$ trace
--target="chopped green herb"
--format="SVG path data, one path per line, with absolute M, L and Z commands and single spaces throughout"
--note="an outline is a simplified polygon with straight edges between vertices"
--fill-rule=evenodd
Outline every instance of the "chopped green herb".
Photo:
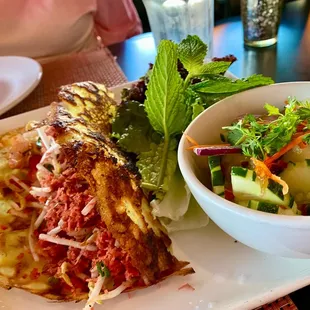
M 176 168 L 176 151 L 179 139 L 186 127 L 206 108 L 218 101 L 237 92 L 254 87 L 265 85 L 273 83 L 271 79 L 256 75 L 243 80 L 234 81 L 223 76 L 229 67 L 231 63 L 222 61 L 218 62 L 204 63 L 207 52 L 207 45 L 201 41 L 199 37 L 194 35 L 190 35 L 179 44 L 166 40 L 160 42 L 155 62 L 145 78 L 147 88 L 144 103 L 137 99 L 139 102 L 129 100 L 132 96 L 130 90 L 124 90 L 122 94 L 123 101 L 128 101 L 120 107 L 112 125 L 112 137 L 116 139 L 119 146 L 125 151 L 135 153 L 137 157 L 137 166 L 141 175 L 141 184 L 145 189 L 154 191 L 156 197 L 163 196 L 168 189 Z M 137 85 L 132 91 L 137 91 L 135 98 L 143 98 L 144 94 Z M 244 136 L 239 129 L 238 139 Z M 181 76 L 178 70 L 187 72 Z M 178 61 L 182 64 L 182 68 L 178 67 Z M 259 148 L 252 145 L 248 148 Z
M 110 277 L 110 271 L 106 265 L 102 262 L 97 262 L 96 265 L 98 273 L 103 277 L 108 277 L 106 278 Z
M 310 112 L 309 101 L 301 102 L 289 97 L 288 102 L 282 114 L 278 108 L 269 104 L 265 104 L 265 108 L 268 113 L 268 116 L 276 116 L 276 118 L 265 121 L 266 120 L 250 115 L 246 115 L 243 119 L 232 125 L 222 128 L 228 131 L 227 140 L 233 145 L 241 145 L 244 155 L 262 160 L 276 153 L 290 142 L 297 130 L 298 125 L 302 123 L 307 112 L 308 108 Z M 310 135 L 306 135 L 303 140 L 305 142 L 309 144 L 310 142 Z
M 36 146 L 40 149 L 42 148 L 42 142 L 40 137 L 39 136 L 36 142 Z

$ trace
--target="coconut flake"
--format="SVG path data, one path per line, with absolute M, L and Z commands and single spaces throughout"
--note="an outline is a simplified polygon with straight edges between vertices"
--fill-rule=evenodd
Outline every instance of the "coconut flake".
M 86 309 L 84 310 L 88 309 L 88 310 L 92 308 L 91 304 L 94 303 L 110 299 L 117 297 L 119 295 L 131 285 L 131 283 L 129 282 L 123 282 L 120 286 L 113 290 L 104 294 L 102 294 L 93 299 L 89 299 L 89 300 L 83 310 Z
M 39 261 L 39 259 L 38 255 L 35 251 L 35 247 L 33 237 L 34 227 L 35 213 L 33 213 L 29 230 L 28 234 L 28 238 L 30 251 L 33 257 L 34 261 Z
M 13 175 L 9 178 L 12 179 L 14 181 L 28 193 L 29 193 L 30 189 L 30 187 L 28 186 L 14 175 Z
M 36 130 L 43 144 L 46 149 L 49 149 L 50 147 L 49 139 L 44 130 L 45 130 L 45 127 L 40 127 L 42 128 L 37 128 Z
M 89 297 L 83 310 L 87 310 L 92 309 L 95 303 L 96 303 L 96 299 L 97 299 L 102 289 L 104 283 L 105 277 L 102 277 L 100 274 L 98 278 L 92 291 L 90 292 Z
M 44 197 L 48 197 L 50 195 L 51 189 L 50 187 L 31 187 L 30 195 L 31 194 L 33 196 Z
M 41 165 L 49 156 L 52 156 L 54 154 L 59 154 L 60 146 L 60 145 L 54 142 L 54 143 L 51 147 L 47 149 L 45 153 L 43 155 L 40 161 Z
M 47 235 L 57 235 L 62 229 L 62 225 L 63 227 L 64 222 L 61 218 L 59 222 L 58 221 L 58 226 L 52 229 L 48 232 L 47 231 Z
M 98 199 L 94 198 L 90 200 L 83 209 L 82 208 L 81 214 L 85 216 L 90 213 L 93 208 L 95 207 L 97 200 Z
M 9 203 L 12 208 L 17 211 L 21 211 L 22 209 L 15 201 L 11 200 L 10 199 Z
M 34 224 L 34 228 L 37 229 L 42 223 L 44 219 L 46 214 L 47 214 L 47 208 L 49 204 L 50 200 L 51 199 L 48 199 L 45 204 L 45 205 L 42 210 L 42 211 L 36 220 Z
M 55 236 L 50 236 L 46 234 L 40 234 L 39 237 L 40 240 L 42 240 L 57 244 L 67 246 L 74 247 L 80 249 L 84 249 L 90 251 L 96 251 L 97 249 L 97 247 L 93 245 L 83 245 L 82 243 L 72 240 L 63 238 L 53 237 Z
M 43 204 L 36 202 L 27 202 L 27 207 L 38 208 L 38 209 L 42 209 L 44 208 L 44 204 Z

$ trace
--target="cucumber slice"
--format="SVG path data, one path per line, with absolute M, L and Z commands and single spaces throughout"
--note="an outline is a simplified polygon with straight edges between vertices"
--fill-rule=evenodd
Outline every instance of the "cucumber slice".
M 239 200 L 256 200 L 278 205 L 290 207 L 292 206 L 294 201 L 290 194 L 283 195 L 282 189 L 283 189 L 282 185 L 272 180 L 268 180 L 267 188 L 264 190 L 262 190 L 263 186 L 262 181 L 257 177 L 256 173 L 252 170 L 240 167 L 232 167 L 231 172 L 231 177 L 233 192 L 234 196 Z
M 210 169 L 211 175 L 212 191 L 216 194 L 223 197 L 224 195 L 224 176 L 221 167 L 221 157 L 219 156 L 208 156 L 208 164 Z
M 277 214 L 281 208 L 277 205 L 270 203 L 259 201 L 254 200 L 250 200 L 248 204 L 248 208 L 255 210 L 261 211 L 269 213 Z
M 302 212 L 298 210 L 297 205 L 294 201 L 294 203 L 292 208 L 285 208 L 275 204 L 265 202 L 254 200 L 250 200 L 248 203 L 248 208 L 249 208 L 260 211 L 269 213 L 287 215 L 300 215 L 301 213 Z

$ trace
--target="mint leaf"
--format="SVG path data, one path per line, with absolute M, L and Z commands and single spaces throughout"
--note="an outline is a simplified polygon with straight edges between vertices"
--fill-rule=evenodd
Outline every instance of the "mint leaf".
M 142 152 L 138 157 L 137 166 L 140 172 L 142 178 L 142 182 L 141 186 L 149 190 L 157 191 L 156 190 L 168 191 L 170 181 L 174 174 L 177 164 L 177 158 L 176 151 L 172 148 L 175 148 L 175 142 L 173 139 L 173 143 L 167 148 L 164 142 L 158 145 L 153 142 L 150 146 L 150 150 L 146 152 Z
M 177 70 L 177 46 L 173 42 L 166 40 L 162 40 L 158 48 L 158 52 L 153 69 L 150 75 L 150 79 L 146 93 L 145 108 L 150 122 L 154 130 L 164 135 L 165 139 L 169 139 L 169 136 L 173 136 L 181 133 L 185 128 L 188 122 L 188 108 L 184 102 L 184 82 L 181 78 Z
M 188 35 L 186 39 L 182 40 L 180 44 L 178 46 L 178 57 L 187 71 L 189 71 L 189 73 L 193 73 L 197 71 L 199 71 L 199 69 L 202 65 L 205 57 L 207 53 L 207 45 L 201 41 L 201 40 L 198 36 L 194 35 Z
M 199 92 L 211 94 L 237 93 L 248 89 L 260 86 L 269 85 L 275 82 L 269 77 L 265 77 L 261 75 L 253 75 L 246 79 L 234 80 L 224 77 L 215 78 L 211 79 L 192 85 L 191 87 L 194 91 Z
M 265 104 L 264 108 L 265 108 L 268 113 L 268 116 L 278 115 L 282 115 L 281 114 L 278 108 L 269 104 Z
M 217 62 L 211 62 L 203 64 L 199 70 L 199 73 L 202 74 L 222 74 L 226 72 L 229 68 L 231 64 L 231 62 L 219 61 Z

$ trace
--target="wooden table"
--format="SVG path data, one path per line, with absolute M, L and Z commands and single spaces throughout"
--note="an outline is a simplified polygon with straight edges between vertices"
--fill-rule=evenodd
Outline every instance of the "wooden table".
M 277 82 L 304 80 L 310 80 L 310 19 L 309 15 L 310 7 L 310 0 L 296 0 L 285 5 L 281 22 L 277 44 L 268 48 L 248 48 L 243 45 L 242 23 L 239 16 L 223 20 L 215 26 L 214 33 L 214 43 L 213 56 L 221 57 L 231 53 L 239 59 L 231 66 L 230 71 L 238 77 L 244 77 L 256 73 L 260 73 L 270 76 Z M 122 43 L 111 46 L 110 49 L 117 58 L 119 64 L 130 82 L 144 75 L 150 62 L 154 62 L 156 53 L 155 44 L 151 33 L 147 33 L 134 37 Z
M 245 47 L 243 43 L 242 24 L 239 16 L 223 20 L 216 25 L 214 31 L 214 45 L 213 56 L 221 57 L 231 53 L 239 59 L 231 66 L 230 71 L 238 77 L 244 77 L 256 73 L 260 73 L 272 77 L 276 82 L 310 80 L 310 1 L 304 0 L 298 0 L 287 4 L 284 9 L 280 27 L 277 45 L 266 48 L 257 49 Z M 148 63 L 153 63 L 155 59 L 156 49 L 152 34 L 146 33 L 109 47 L 112 54 L 116 56 L 119 64 L 129 81 L 133 81 L 144 75 L 148 67 Z M 299 310 L 310 310 L 310 286 L 305 288 L 291 294 L 292 298 Z

